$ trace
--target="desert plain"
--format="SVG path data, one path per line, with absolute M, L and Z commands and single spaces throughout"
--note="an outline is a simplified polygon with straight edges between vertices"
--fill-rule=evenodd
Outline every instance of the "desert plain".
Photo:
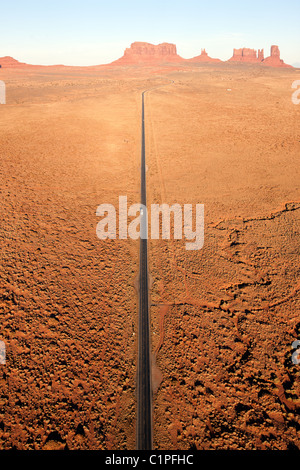
M 186 251 L 184 240 L 149 240 L 151 335 L 153 359 L 153 416 L 154 448 L 170 450 L 300 449 L 300 366 L 293 364 L 291 344 L 300 336 L 299 220 L 300 216 L 299 165 L 300 141 L 300 107 L 292 103 L 292 83 L 299 78 L 299 70 L 238 63 L 191 64 L 156 67 L 122 65 L 89 68 L 53 67 L 0 70 L 0 77 L 7 85 L 7 104 L 0 107 L 1 208 L 0 339 L 6 343 L 6 365 L 0 365 L 0 449 L 91 449 L 96 450 L 135 449 L 136 415 L 137 311 L 136 281 L 139 270 L 139 241 L 129 240 L 98 240 L 96 209 L 102 202 L 117 205 L 119 196 L 127 196 L 130 204 L 140 201 L 141 92 L 150 89 L 145 98 L 147 183 L 148 203 L 205 204 L 205 243 L 200 251 Z

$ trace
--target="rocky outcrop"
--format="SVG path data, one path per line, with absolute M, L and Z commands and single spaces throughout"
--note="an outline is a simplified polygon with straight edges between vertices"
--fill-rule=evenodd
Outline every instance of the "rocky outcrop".
M 184 60 L 177 53 L 176 45 L 167 43 L 163 43 L 158 45 L 154 45 L 149 43 L 141 42 L 134 42 L 130 47 L 126 49 L 124 55 L 119 59 L 112 64 L 128 65 L 133 64 L 143 64 L 164 63 L 170 62 L 168 63 L 180 62 Z
M 41 68 L 61 67 L 65 68 L 65 66 L 63 65 L 52 65 L 48 66 L 42 65 L 34 65 L 21 62 L 9 56 L 4 56 L 6 57 L 0 57 L 0 64 L 1 68 L 5 69 L 10 68 L 8 69 L 17 68 L 28 68 L 32 69 Z
M 157 45 L 158 46 L 149 43 L 139 42 L 134 42 L 130 48 L 125 49 L 125 56 L 137 55 L 144 56 L 170 56 L 177 55 L 177 50 L 175 44 L 164 43 Z
M 205 49 L 202 49 L 201 53 L 202 54 L 191 59 L 188 59 L 189 62 L 221 62 L 221 60 L 220 59 L 216 59 L 209 57 Z
M 280 59 L 280 51 L 278 46 L 271 46 L 271 53 L 270 57 L 264 58 L 264 50 L 260 48 L 257 52 L 255 49 L 241 48 L 243 49 L 234 49 L 232 58 L 228 61 L 238 62 L 259 63 L 267 66 L 276 67 L 292 67 L 292 66 L 285 64 L 283 60 Z
M 8 56 L 0 58 L 0 64 L 2 68 L 16 68 L 27 67 L 28 65 L 24 63 L 22 63 L 11 57 Z
M 123 56 L 119 59 L 113 62 L 109 65 L 148 65 L 171 64 L 175 63 L 184 65 L 186 63 L 217 63 L 222 60 L 212 58 L 208 55 L 205 49 L 202 49 L 201 54 L 191 59 L 185 59 L 178 55 L 176 45 L 169 43 L 164 43 L 157 45 L 144 42 L 133 42 L 130 47 L 126 49 Z M 235 62 L 256 63 L 272 67 L 293 67 L 284 63 L 280 56 L 280 51 L 278 46 L 274 45 L 271 48 L 271 56 L 264 58 L 264 49 L 257 50 L 246 48 L 234 49 L 233 55 L 228 62 Z M 44 66 L 32 65 L 20 62 L 10 56 L 0 58 L 0 67 L 5 68 L 46 67 Z M 65 67 L 62 65 L 46 66 L 47 67 Z
M 259 49 L 258 52 L 258 58 L 259 62 L 265 61 L 264 60 L 264 49 Z
M 234 49 L 232 58 L 228 60 L 231 60 L 229 61 L 242 62 L 246 62 L 255 63 L 262 62 L 263 58 L 263 50 L 259 50 L 258 52 L 254 49 L 244 48 L 240 48 L 242 49 Z
M 272 46 L 271 47 L 271 55 L 264 60 L 263 64 L 267 66 L 276 67 L 281 67 L 292 68 L 292 66 L 287 64 L 281 59 L 280 58 L 280 51 L 278 46 L 274 45 Z

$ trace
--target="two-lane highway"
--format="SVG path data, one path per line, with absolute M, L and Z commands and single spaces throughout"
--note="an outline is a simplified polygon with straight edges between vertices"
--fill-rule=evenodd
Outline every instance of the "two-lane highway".
M 149 305 L 148 284 L 148 248 L 147 237 L 141 237 L 140 244 L 140 262 L 139 285 L 139 317 L 138 340 L 138 360 L 137 383 L 137 450 L 152 450 L 152 395 L 151 372 L 150 337 Z M 144 101 L 145 91 L 142 94 L 142 132 L 141 155 L 141 204 L 146 207 L 147 203 L 146 194 L 146 172 L 145 149 L 145 106 Z M 141 210 L 141 233 L 146 234 L 148 221 L 147 214 L 147 210 Z
M 152 408 L 151 355 L 149 301 L 148 258 L 148 222 L 147 209 L 146 186 L 146 165 L 145 142 L 145 93 L 165 86 L 168 84 L 162 84 L 146 90 L 142 94 L 142 124 L 141 147 L 141 228 L 140 255 L 139 291 L 138 348 L 137 389 L 137 439 L 136 437 L 137 450 L 152 450 L 153 437 L 152 424 Z M 175 83 L 172 79 L 169 83 Z

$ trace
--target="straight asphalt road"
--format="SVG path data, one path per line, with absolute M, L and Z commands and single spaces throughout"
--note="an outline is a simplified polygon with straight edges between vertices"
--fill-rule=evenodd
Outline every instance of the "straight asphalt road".
M 141 212 L 141 233 L 147 236 L 141 236 L 140 245 L 140 262 L 139 285 L 139 317 L 138 340 L 138 360 L 137 383 L 137 450 L 152 450 L 152 395 L 151 372 L 150 337 L 149 302 L 149 297 L 148 290 L 149 286 L 148 273 L 148 255 L 147 230 L 148 223 L 147 210 L 143 209 Z M 145 108 L 144 99 L 145 91 L 142 94 L 142 132 L 141 155 L 141 205 L 147 207 L 146 190 L 146 172 L 145 149 Z
M 137 389 L 137 450 L 152 450 L 153 440 L 152 399 L 151 347 L 150 334 L 149 295 L 148 260 L 148 220 L 147 209 L 146 186 L 146 165 L 145 142 L 145 93 L 167 86 L 163 84 L 146 90 L 142 94 L 142 125 L 141 148 L 141 227 L 140 254 L 139 292 L 138 345 Z M 169 83 L 175 83 L 172 79 Z

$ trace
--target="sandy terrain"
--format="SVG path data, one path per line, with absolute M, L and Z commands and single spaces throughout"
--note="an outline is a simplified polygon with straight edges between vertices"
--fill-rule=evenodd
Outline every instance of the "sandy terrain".
M 291 84 L 295 78 L 296 72 L 267 71 L 254 67 L 222 68 L 202 68 L 197 72 L 170 75 L 177 83 L 148 95 L 148 146 L 150 153 L 148 184 L 151 200 L 173 203 L 205 203 L 205 245 L 201 252 L 186 252 L 182 242 L 152 241 L 150 245 L 151 272 L 153 277 L 152 303 L 153 345 L 157 355 L 157 363 L 162 373 L 162 381 L 155 399 L 155 443 L 157 447 L 172 449 L 286 449 L 299 447 L 300 369 L 291 362 L 291 345 L 299 335 L 299 223 L 300 211 L 299 182 L 299 108 L 291 103 Z
M 152 68 L 49 69 L 0 71 L 0 80 L 7 82 L 7 105 L 0 107 L 1 205 L 1 316 L 0 337 L 7 345 L 7 365 L 0 368 L 0 447 L 4 449 L 135 449 L 135 399 L 137 300 L 134 284 L 138 271 L 138 241 L 99 241 L 96 237 L 96 207 L 103 202 L 117 204 L 119 195 L 127 195 L 129 203 L 139 202 L 141 90 L 163 83 L 176 82 L 147 95 L 146 108 L 148 203 L 205 203 L 205 246 L 200 252 L 186 252 L 183 241 L 150 241 L 150 249 L 153 350 L 159 370 L 155 372 L 154 421 L 154 444 L 156 449 L 274 449 L 299 448 L 300 369 L 291 362 L 291 343 L 299 337 L 299 201 L 299 108 L 291 103 L 291 83 L 299 77 L 298 71 L 242 65 L 191 66 Z
M 99 72 L 82 75 L 80 71 L 73 75 L 56 72 L 27 74 L 3 73 L 8 89 L 8 105 L 1 107 L 1 191 L 2 195 L 1 254 L 1 337 L 7 344 L 7 366 L 1 368 L 0 435 L 1 447 L 23 449 L 71 448 L 134 448 L 134 414 L 136 303 L 134 279 L 138 271 L 138 243 L 129 241 L 101 242 L 96 238 L 96 209 L 100 203 L 117 203 L 119 195 L 128 195 L 129 203 L 137 202 L 139 195 L 140 89 L 148 85 L 142 80 L 131 82 L 116 78 L 99 77 Z

